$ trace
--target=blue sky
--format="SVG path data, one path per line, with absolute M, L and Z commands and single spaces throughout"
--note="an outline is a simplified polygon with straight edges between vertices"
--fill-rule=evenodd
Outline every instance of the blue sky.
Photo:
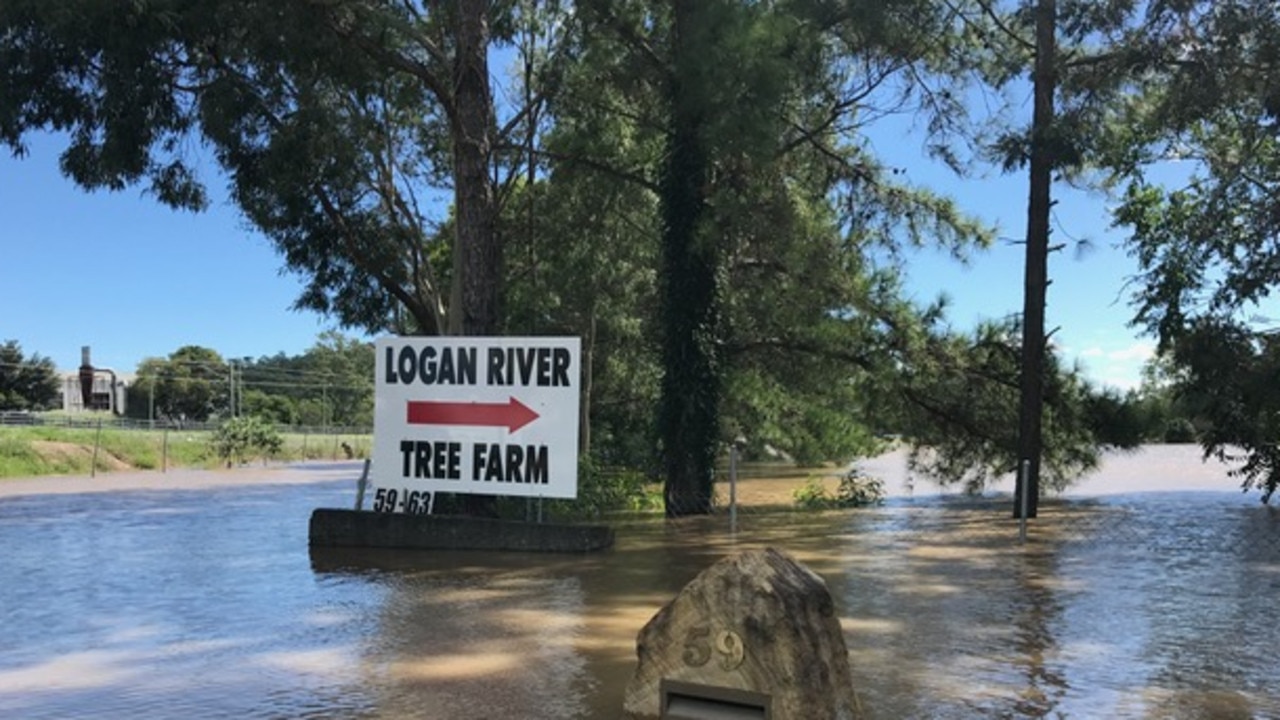
M 189 343 L 214 348 L 226 357 L 298 354 L 312 345 L 319 333 L 334 325 L 316 314 L 289 310 L 301 287 L 297 277 L 281 273 L 282 262 L 266 239 L 250 230 L 232 207 L 221 201 L 202 214 L 171 211 L 134 187 L 118 193 L 82 191 L 60 174 L 56 157 L 65 143 L 53 136 L 31 136 L 28 156 L 19 161 L 0 151 L 0 340 L 17 339 L 25 352 L 50 357 L 62 370 L 79 367 L 81 345 L 91 345 L 94 364 L 128 373 L 145 357 L 165 356 Z
M 25 351 L 49 357 L 63 370 L 77 367 L 81 345 L 92 346 L 94 364 L 129 373 L 146 357 L 165 356 L 184 344 L 207 345 L 229 358 L 301 353 L 334 323 L 313 313 L 290 310 L 301 286 L 298 278 L 282 271 L 282 262 L 266 239 L 252 231 L 223 198 L 202 215 L 168 210 L 134 187 L 118 193 L 84 193 L 59 173 L 56 156 L 64 145 L 58 137 L 39 135 L 30 137 L 30 154 L 19 161 L 0 151 L 0 340 L 17 339 Z M 1079 256 L 1071 249 L 1052 256 L 1047 328 L 1060 327 L 1053 339 L 1067 357 L 1081 362 L 1090 379 L 1123 388 L 1132 387 L 1154 344 L 1126 325 L 1131 313 L 1122 287 L 1135 268 L 1132 260 L 1115 245 L 1121 236 L 1109 228 L 1106 199 L 1058 187 L 1054 242 L 1090 239 L 1093 249 Z M 1002 317 L 1021 310 L 1023 246 L 1002 241 L 963 267 L 944 254 L 924 251 L 913 259 L 909 281 L 915 296 L 923 303 L 943 292 L 951 299 L 952 326 L 965 330 L 984 318 Z M 876 132 L 873 147 L 891 164 L 904 168 L 906 180 L 953 195 L 968 212 L 997 225 L 1003 238 L 1020 238 L 1025 234 L 1026 173 L 960 180 L 919 157 L 919 143 L 906 128 Z M 212 162 L 204 169 L 213 191 L 220 191 Z
M 1085 191 L 1055 182 L 1051 245 L 1066 244 L 1066 248 L 1050 255 L 1045 331 L 1052 332 L 1051 343 L 1071 362 L 1079 363 L 1087 377 L 1096 383 L 1126 389 L 1138 386 L 1141 368 L 1154 352 L 1156 342 L 1128 325 L 1133 313 L 1129 283 L 1137 271 L 1136 262 L 1123 247 L 1124 230 L 1113 228 L 1110 211 L 1114 201 L 1099 190 Z M 994 168 L 972 177 L 959 178 L 940 164 L 922 158 L 920 138 L 908 124 L 880 128 L 871 133 L 871 147 L 884 162 L 901 170 L 898 179 L 953 197 L 964 211 L 996 227 L 999 238 L 989 249 L 976 253 L 965 266 L 944 253 L 923 250 L 911 259 L 908 284 L 918 302 L 926 302 L 943 293 L 951 300 L 949 316 L 955 329 L 969 329 L 981 321 L 1021 313 L 1028 190 L 1026 170 L 1003 175 Z

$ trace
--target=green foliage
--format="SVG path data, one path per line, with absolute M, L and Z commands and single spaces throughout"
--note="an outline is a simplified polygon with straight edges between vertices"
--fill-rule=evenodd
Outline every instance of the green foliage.
M 283 439 L 274 426 L 260 418 L 243 416 L 226 420 L 214 431 L 209 440 L 210 449 L 230 467 L 233 462 L 243 464 L 247 459 L 257 456 L 265 460 L 276 456 L 282 449 Z
M 819 510 L 835 508 L 835 499 L 827 488 L 821 477 L 812 476 L 807 479 L 805 484 L 793 491 L 793 500 L 797 507 L 808 510 Z
M 1255 488 L 1261 490 L 1263 502 L 1267 502 L 1280 484 L 1280 412 L 1280 384 L 1275 383 L 1280 374 L 1280 337 L 1261 333 L 1236 322 L 1199 318 L 1179 332 L 1173 346 L 1173 359 L 1186 373 L 1175 388 L 1181 400 L 1202 426 L 1195 435 L 1205 449 L 1205 455 L 1238 464 L 1230 473 L 1241 479 L 1244 489 Z M 1172 425 L 1169 430 L 1176 438 L 1187 438 L 1186 426 Z
M 553 181 L 518 188 L 501 222 L 508 249 L 506 288 L 506 332 L 517 335 L 563 334 L 582 338 L 582 402 L 587 414 L 581 430 L 586 451 L 610 466 L 650 467 L 655 456 L 654 414 L 660 374 L 653 338 L 654 328 L 655 279 L 654 200 L 618 179 L 567 169 L 556 172 Z
M 793 501 L 798 508 L 808 510 L 820 510 L 862 507 L 882 504 L 885 498 L 883 480 L 863 475 L 855 466 L 843 475 L 834 495 L 827 487 L 822 477 L 810 476 L 804 485 L 793 491 Z
M 40 455 L 31 447 L 30 443 L 16 437 L 12 437 L 12 430 L 0 430 L 0 478 L 7 477 L 21 477 L 39 475 L 43 464 Z
M 578 497 L 572 500 L 553 500 L 548 503 L 548 512 L 552 518 L 563 520 L 597 519 L 609 513 L 628 512 L 654 512 L 662 509 L 662 496 L 650 479 L 640 472 L 625 468 L 599 466 L 584 456 L 579 463 Z
M 140 363 L 135 381 L 130 385 L 129 416 L 138 419 L 150 419 L 152 410 L 152 388 L 156 389 L 154 409 L 157 421 L 203 420 L 231 414 L 230 402 L 234 394 L 236 414 L 255 415 L 274 424 L 370 428 L 373 414 L 373 345 L 332 331 L 322 333 L 312 347 L 297 357 L 281 354 L 256 360 L 245 358 L 226 363 L 215 351 L 196 347 L 183 347 L 165 359 L 149 358 Z
M 247 358 L 236 363 L 237 384 L 244 389 L 239 408 L 242 413 L 260 416 L 277 423 L 305 425 L 315 427 L 329 426 L 370 427 L 373 419 L 374 351 L 372 343 L 356 340 L 335 331 L 326 331 L 320 335 L 314 345 L 299 356 L 278 355 L 251 360 Z
M 259 389 L 245 389 L 240 399 L 240 409 L 245 415 L 259 417 L 268 422 L 279 425 L 299 425 L 298 402 L 292 398 L 282 394 L 269 393 Z
M 747 3 L 732 0 L 493 5 L 488 20 L 497 44 L 518 40 L 527 108 L 498 119 L 488 103 L 487 50 L 462 25 L 479 4 L 261 2 L 64 6 L 20 0 L 0 5 L 0 141 L 20 153 L 26 132 L 52 128 L 70 133 L 62 170 L 83 187 L 117 189 L 141 183 L 168 205 L 199 209 L 206 201 L 188 149 L 204 142 L 230 179 L 233 200 L 306 283 L 298 303 L 358 328 L 432 334 L 458 328 L 583 338 L 584 451 L 601 462 L 653 471 L 663 453 L 671 510 L 710 510 L 712 465 L 728 441 L 806 461 L 847 459 L 874 450 L 878 432 L 903 433 L 920 463 L 948 479 L 975 487 L 1016 465 L 1016 331 L 1004 326 L 961 335 L 945 330 L 942 302 L 922 309 L 902 299 L 903 247 L 932 245 L 961 256 L 993 236 L 945 197 L 902 182 L 873 155 L 862 129 L 887 113 L 906 113 L 928 129 L 935 154 L 959 167 L 962 153 L 946 141 L 967 126 L 968 77 L 1000 88 L 1025 75 L 1030 14 L 1004 4 L 959 2 Z M 1117 89 L 1147 86 L 1141 62 L 1157 74 L 1161 40 L 1192 26 L 1169 16 L 1190 7 L 1250 41 L 1232 52 L 1205 33 L 1219 55 L 1271 48 L 1275 40 L 1207 1 L 1153 5 L 1149 36 L 1136 33 L 1135 4 L 1060 1 L 1060 121 L 1046 132 L 1058 168 L 1075 172 L 1106 150 L 1149 143 L 1170 122 L 1213 152 L 1214 177 L 1228 178 L 1233 148 L 1252 147 L 1224 205 L 1134 187 L 1128 216 L 1164 249 L 1151 250 L 1151 265 L 1186 270 L 1151 277 L 1152 299 L 1181 298 L 1208 270 L 1179 255 L 1179 241 L 1198 231 L 1212 249 L 1234 240 L 1264 256 L 1224 300 L 1248 298 L 1268 282 L 1267 229 L 1267 192 L 1247 193 L 1248 179 L 1277 155 L 1252 122 L 1275 106 L 1267 72 L 1244 73 L 1240 87 L 1215 74 L 1184 77 L 1139 103 L 1115 102 Z M 333 333 L 302 356 L 224 361 L 211 351 L 190 347 L 140 366 L 130 410 L 178 420 L 245 414 L 312 425 L 367 425 L 371 419 L 372 348 Z M 1184 414 L 1169 400 L 1098 395 L 1052 356 L 1047 369 L 1046 462 L 1055 485 L 1092 466 L 1098 443 L 1125 445 Z M 996 143 L 1011 165 L 1024 160 L 1031 137 L 1017 122 Z M 633 483 L 607 480 L 588 504 L 611 508 Z M 1201 111 L 1225 98 L 1245 109 L 1236 120 Z M 1257 209 L 1240 224 L 1224 207 L 1247 200 Z M 1271 17 L 1257 1 L 1230 4 Z M 1207 138 L 1208 127 L 1229 129 L 1226 139 Z M 1113 111 L 1136 121 L 1103 123 Z M 499 290 L 505 315 L 491 313 Z
M 329 331 L 322 334 L 315 344 L 304 353 L 302 366 L 309 383 L 321 382 L 324 399 L 331 405 L 330 423 L 334 425 L 368 427 L 373 425 L 374 373 L 374 344 L 348 338 L 335 331 Z
M 193 421 L 202 422 L 217 414 L 228 412 L 231 396 L 231 376 L 226 363 L 216 351 L 198 346 L 184 346 L 170 354 L 167 359 L 147 358 L 139 364 L 134 385 L 140 392 L 151 393 L 154 387 L 154 407 L 157 418 L 176 422 Z M 145 405 L 139 403 L 131 406 L 130 414 L 140 413 L 145 418 L 150 411 L 149 402 Z
M 52 361 L 37 354 L 25 355 L 17 341 L 9 340 L 0 345 L 0 410 L 40 410 L 52 407 L 59 397 L 59 380 Z
M 489 162 L 502 156 L 491 152 L 495 121 L 490 98 L 487 45 L 490 31 L 513 34 L 513 3 L 490 9 L 481 3 L 434 4 L 271 2 L 134 3 L 122 8 L 83 2 L 71 8 L 19 0 L 0 5 L 0 141 L 21 154 L 25 134 L 35 129 L 69 132 L 70 142 L 60 159 L 63 172 L 84 188 L 120 189 L 141 183 L 160 201 L 178 208 L 201 209 L 209 202 L 192 147 L 208 146 L 229 179 L 231 195 L 248 220 L 269 238 L 306 284 L 297 305 L 337 316 L 344 324 L 376 330 L 411 327 L 426 334 L 442 334 L 450 294 L 428 260 L 442 240 L 431 229 L 441 219 L 436 199 L 452 186 L 459 209 L 468 211 L 456 234 L 463 256 L 477 245 L 494 245 L 487 228 L 495 209 Z M 458 282 L 488 287 L 478 295 L 491 295 L 496 278 L 471 275 Z
M 1156 355 L 1144 365 L 1142 385 L 1137 389 L 1126 392 L 1123 396 L 1111 390 L 1090 398 L 1089 414 L 1096 433 L 1108 444 L 1126 447 L 1132 445 L 1134 438 L 1143 443 L 1182 443 L 1195 442 L 1199 434 L 1197 423 L 1203 421 L 1194 417 L 1194 410 L 1178 388 L 1186 378 L 1186 373 L 1175 367 L 1171 355 L 1165 353 Z M 1123 441 L 1116 441 L 1117 432 Z
M 979 492 L 998 476 L 1015 473 L 1018 465 L 1019 340 L 1016 323 L 982 325 L 971 337 L 935 333 L 925 327 L 902 356 L 901 375 L 875 388 L 889 419 L 913 446 L 909 458 L 913 468 L 945 484 L 959 484 L 968 492 Z M 1046 357 L 1043 427 L 1044 439 L 1042 478 L 1047 489 L 1060 490 L 1081 474 L 1097 466 L 1100 441 L 1094 424 L 1100 417 L 1090 409 L 1091 391 L 1075 371 L 1064 371 L 1053 353 Z
M 1207 455 L 1241 462 L 1234 472 L 1245 489 L 1260 488 L 1265 503 L 1280 485 L 1280 427 L 1276 420 L 1276 373 L 1280 371 L 1273 323 L 1265 317 L 1280 265 L 1280 98 L 1275 79 L 1280 71 L 1280 6 L 1260 0 L 1202 1 L 1153 5 L 1143 45 L 1161 60 L 1143 67 L 1133 99 L 1116 108 L 1108 164 L 1127 186 L 1114 219 L 1132 233 L 1127 245 L 1139 264 L 1134 323 L 1156 337 L 1173 371 L 1172 392 L 1185 411 L 1168 420 L 1170 437 L 1187 438 L 1190 422 Z M 1167 183 L 1169 158 L 1183 159 L 1175 184 Z
M 588 165 L 657 195 L 660 219 L 656 338 L 661 344 L 662 383 L 656 413 L 671 513 L 694 513 L 709 510 L 711 465 L 723 443 L 743 436 L 751 446 L 780 448 L 800 458 L 842 458 L 867 446 L 871 433 L 861 420 L 857 387 L 876 360 L 849 348 L 880 346 L 876 289 L 870 257 L 905 243 L 943 245 L 957 251 L 990 236 L 943 198 L 892 181 L 857 136 L 862 116 L 885 108 L 921 112 L 942 128 L 952 114 L 951 95 L 890 91 L 892 70 L 917 61 L 915 78 L 949 67 L 949 15 L 930 3 L 862 4 L 847 8 L 805 5 L 754 5 L 720 1 L 665 5 L 586 3 L 582 8 L 582 70 L 572 69 L 564 94 L 579 102 L 561 107 L 560 124 L 582 130 L 571 145 Z M 637 152 L 616 163 L 592 132 L 601 129 Z
M 1154 433 L 1144 407 L 1137 396 L 1132 393 L 1124 395 L 1114 390 L 1106 389 L 1101 391 L 1086 393 L 1083 399 L 1085 420 L 1099 444 L 1119 448 L 1131 449 L 1152 438 Z
M 1167 423 L 1161 437 L 1164 443 L 1189 443 L 1198 442 L 1199 434 L 1193 422 L 1186 418 L 1174 418 Z

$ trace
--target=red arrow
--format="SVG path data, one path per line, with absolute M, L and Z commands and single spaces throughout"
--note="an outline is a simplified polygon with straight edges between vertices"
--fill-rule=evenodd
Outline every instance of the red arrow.
M 407 423 L 412 424 L 439 425 L 506 426 L 510 432 L 515 432 L 539 417 L 537 413 L 511 396 L 507 403 L 407 401 Z

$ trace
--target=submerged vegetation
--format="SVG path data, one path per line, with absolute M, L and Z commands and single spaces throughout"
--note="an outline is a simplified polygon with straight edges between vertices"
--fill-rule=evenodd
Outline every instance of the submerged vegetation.
M 886 496 L 883 480 L 864 475 L 855 466 L 842 475 L 834 494 L 828 487 L 823 477 L 816 475 L 810 476 L 804 485 L 793 490 L 793 499 L 797 508 L 809 510 L 820 510 L 862 507 L 882 504 Z

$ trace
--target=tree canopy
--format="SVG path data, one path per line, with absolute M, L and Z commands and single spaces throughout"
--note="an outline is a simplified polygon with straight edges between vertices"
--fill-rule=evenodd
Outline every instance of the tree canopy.
M 1206 454 L 1241 462 L 1236 471 L 1245 488 L 1258 487 L 1265 503 L 1280 484 L 1280 458 L 1275 377 L 1280 373 L 1271 295 L 1280 279 L 1280 84 L 1280 7 L 1255 0 L 1155 4 L 1150 10 L 1144 50 L 1159 61 L 1142 67 L 1142 90 L 1120 107 L 1112 124 L 1110 162 L 1125 190 L 1115 221 L 1130 232 L 1128 246 L 1138 262 L 1134 324 L 1159 338 L 1160 347 L 1176 370 L 1174 390 L 1196 419 Z
M 143 417 L 154 410 L 156 418 L 179 422 L 203 422 L 216 415 L 228 414 L 232 399 L 232 383 L 228 366 L 217 351 L 199 346 L 184 346 L 174 351 L 166 358 L 148 358 L 139 364 L 134 385 L 137 390 L 132 395 L 133 401 L 129 403 L 130 413 Z
M 167 421 L 204 421 L 245 416 L 258 418 L 274 424 L 316 427 L 368 427 L 372 426 L 374 355 L 372 344 L 346 336 L 336 331 L 326 331 L 319 336 L 314 345 L 298 356 L 281 353 L 269 357 L 224 359 L 215 349 L 186 345 L 163 358 L 148 358 L 139 363 L 131 388 L 127 414 L 134 418 Z
M 306 282 L 297 303 L 373 333 L 568 334 L 583 337 L 583 451 L 596 462 L 642 466 L 663 476 L 671 515 L 710 511 L 715 457 L 728 442 L 805 461 L 841 460 L 873 450 L 878 435 L 897 434 L 912 442 L 919 468 L 977 490 L 1032 449 L 1054 488 L 1096 463 L 1098 446 L 1138 441 L 1127 399 L 1094 390 L 1056 355 L 1035 316 L 1049 278 L 1031 282 L 1022 325 L 997 322 L 959 333 L 946 324 L 945 303 L 919 304 L 903 297 L 904 248 L 930 246 L 967 258 L 994 235 L 949 199 L 902 181 L 875 156 L 866 127 L 895 115 L 919 119 L 932 154 L 960 171 L 971 160 L 1035 166 L 1039 217 L 1047 212 L 1051 182 L 1103 179 L 1127 188 L 1117 215 L 1141 264 L 1137 323 L 1161 336 L 1211 452 L 1241 444 L 1249 454 L 1244 473 L 1271 492 L 1280 472 L 1271 438 L 1275 398 L 1261 389 L 1274 374 L 1272 337 L 1247 319 L 1269 293 L 1276 276 L 1276 61 L 1280 11 L 1260 0 L 1169 3 L 1025 2 L 644 0 L 510 3 L 279 0 L 274 2 L 58 3 L 15 0 L 0 5 L 0 141 L 18 154 L 33 130 L 66 132 L 61 170 L 86 189 L 143 186 L 163 204 L 195 210 L 208 203 L 198 161 L 212 153 L 241 212 Z M 139 367 L 139 387 L 154 384 L 158 414 L 199 419 L 244 410 L 290 422 L 359 423 L 367 412 L 366 346 L 331 334 L 303 357 L 225 360 L 206 348 L 187 348 Z M 972 94 L 1022 86 L 1034 66 L 1048 111 L 1031 124 L 1006 105 L 984 115 Z M 1020 384 L 1045 434 L 1041 452 L 1007 431 L 1017 425 Z M 1197 168 L 1186 187 L 1167 190 L 1151 172 L 1175 152 Z M 268 390 L 271 382 L 303 371 L 321 384 L 321 401 Z M 1055 247 L 1040 227 L 1036 263 Z
M 40 410 L 49 408 L 58 400 L 60 391 L 58 376 L 52 360 L 35 353 L 26 356 L 17 340 L 8 340 L 0 345 L 0 410 Z

